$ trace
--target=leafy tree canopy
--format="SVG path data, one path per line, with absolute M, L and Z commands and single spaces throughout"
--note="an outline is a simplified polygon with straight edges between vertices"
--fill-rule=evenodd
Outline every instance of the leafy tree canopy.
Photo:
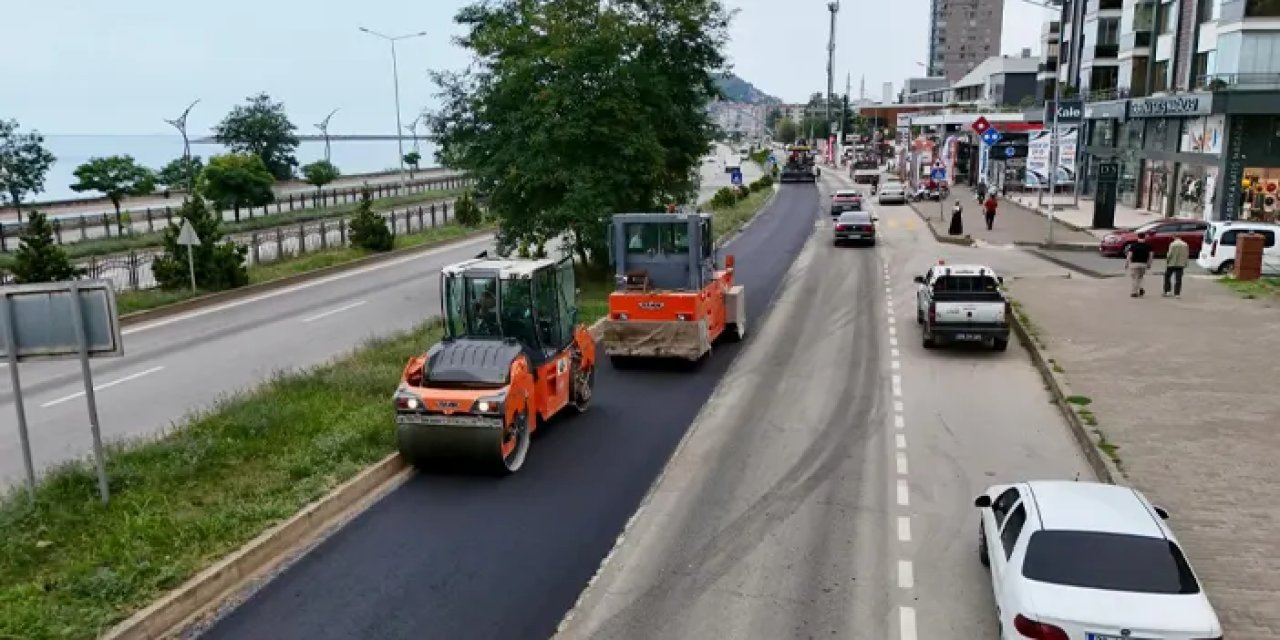
M 298 164 L 294 153 L 298 145 L 298 140 L 294 132 L 296 128 L 286 115 L 283 103 L 272 102 L 267 94 L 262 93 L 248 98 L 247 104 L 236 106 L 214 129 L 216 140 L 236 153 L 251 153 L 259 157 L 276 180 L 286 180 L 292 178 L 294 169 Z
M 120 155 L 101 158 L 92 158 L 75 169 L 74 174 L 78 181 L 69 188 L 77 192 L 94 191 L 102 193 L 112 202 L 118 215 L 124 197 L 150 194 L 154 191 L 156 182 L 154 174 L 148 169 L 140 165 L 129 155 Z
M 37 132 L 23 134 L 18 130 L 19 125 L 16 120 L 0 120 L 0 202 L 7 200 L 20 210 L 24 198 L 28 195 L 33 195 L 43 192 L 45 179 L 48 171 L 57 158 L 45 148 L 43 137 Z
M 457 41 L 475 57 L 475 63 L 466 73 L 433 73 L 445 105 L 430 121 L 442 164 L 467 171 L 487 198 L 510 243 L 538 245 L 567 232 L 582 260 L 605 256 L 605 223 L 614 212 L 657 210 L 667 202 L 682 201 L 693 194 L 693 171 L 714 135 L 704 106 L 717 92 L 713 73 L 722 67 L 729 15 L 718 0 L 619 0 L 603 4 L 595 0 L 489 0 L 464 7 L 455 18 L 465 31 Z
M 302 167 L 302 173 L 306 182 L 318 188 L 318 189 L 335 181 L 341 175 L 339 169 L 329 161 L 325 160 L 320 160 L 308 164 Z
M 157 174 L 157 182 L 169 188 L 189 192 L 193 191 L 195 182 L 205 167 L 200 156 L 192 156 L 189 161 L 183 156 L 175 159 L 164 166 Z
M 83 274 L 83 270 L 73 265 L 65 251 L 54 242 L 54 230 L 44 214 L 37 211 L 33 211 L 21 237 L 19 248 L 15 254 L 12 269 L 18 283 L 59 282 L 75 279 Z
M 264 205 L 274 200 L 273 185 L 274 179 L 260 157 L 247 153 L 237 153 L 213 157 L 201 175 L 199 184 L 201 193 L 213 201 L 219 209 L 232 208 L 238 211 L 241 207 L 251 207 Z

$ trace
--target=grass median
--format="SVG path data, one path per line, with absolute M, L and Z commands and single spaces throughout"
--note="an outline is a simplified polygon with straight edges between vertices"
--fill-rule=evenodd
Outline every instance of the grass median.
M 158 440 L 110 447 L 107 467 L 112 487 L 112 503 L 104 508 L 98 500 L 94 471 L 88 463 L 68 464 L 50 473 L 40 482 L 34 507 L 21 490 L 0 501 L 0 638 L 85 640 L 94 637 L 343 482 L 394 450 L 393 413 L 389 398 L 407 358 L 439 338 L 439 324 L 432 321 L 413 330 L 371 342 L 336 362 L 304 372 L 281 374 L 254 391 L 227 399 Z
M 375 254 L 369 251 L 352 247 L 344 247 L 310 252 L 300 256 L 249 267 L 250 284 L 261 284 L 285 277 L 349 263 Z M 125 314 L 153 309 L 187 300 L 211 292 L 200 290 L 194 293 L 188 289 L 169 291 L 158 289 L 120 292 L 117 297 L 119 313 Z M 399 249 L 447 243 L 474 232 L 493 228 L 491 224 L 472 229 L 454 224 L 447 224 L 410 234 L 402 234 L 396 237 L 394 249 Z
M 1255 299 L 1260 298 L 1267 299 L 1280 294 L 1280 277 L 1264 277 L 1253 280 L 1238 280 L 1231 276 L 1227 276 L 1218 279 L 1222 284 L 1246 299 Z

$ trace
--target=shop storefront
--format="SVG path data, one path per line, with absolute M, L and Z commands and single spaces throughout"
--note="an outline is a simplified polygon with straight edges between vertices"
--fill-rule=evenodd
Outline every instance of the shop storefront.
M 1280 218 L 1280 117 L 1275 114 L 1275 104 L 1280 103 L 1280 92 L 1240 92 L 1222 96 L 1226 113 L 1223 158 L 1216 190 L 1221 194 L 1218 198 L 1222 218 L 1276 221 Z

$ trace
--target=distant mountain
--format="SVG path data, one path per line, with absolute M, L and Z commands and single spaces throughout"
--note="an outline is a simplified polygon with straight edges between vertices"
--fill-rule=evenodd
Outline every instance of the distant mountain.
M 749 82 L 731 73 L 716 76 L 716 83 L 727 101 L 743 103 L 768 105 L 781 104 L 781 100 L 765 93 L 757 88 Z

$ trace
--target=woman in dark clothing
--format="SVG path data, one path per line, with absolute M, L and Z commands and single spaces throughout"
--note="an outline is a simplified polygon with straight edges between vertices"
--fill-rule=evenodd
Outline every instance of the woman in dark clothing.
M 958 199 L 954 204 L 950 223 L 948 231 L 949 235 L 956 236 L 963 235 L 962 210 L 962 205 Z

